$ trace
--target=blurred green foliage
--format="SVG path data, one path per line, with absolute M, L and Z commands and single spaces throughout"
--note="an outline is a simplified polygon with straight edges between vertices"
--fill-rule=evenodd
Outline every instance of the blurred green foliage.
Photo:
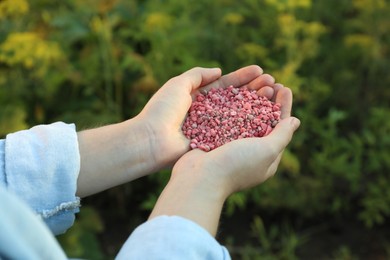
M 58 240 L 63 247 L 66 248 L 68 258 L 69 257 L 75 257 L 87 259 L 104 259 L 104 255 L 97 239 L 96 234 L 101 233 L 104 229 L 103 223 L 98 213 L 95 209 L 91 207 L 85 206 L 78 216 L 78 221 L 76 221 L 73 227 L 64 235 L 59 235 Z
M 137 114 L 149 98 L 166 80 L 194 66 L 219 66 L 226 73 L 249 64 L 257 64 L 294 91 L 294 114 L 301 119 L 301 127 L 285 153 L 277 175 L 260 187 L 234 195 L 226 202 L 225 222 L 232 221 L 249 229 L 239 238 L 226 226 L 221 238 L 232 250 L 233 256 L 244 259 L 299 259 L 299 252 L 308 251 L 308 241 L 328 242 L 317 238 L 331 229 L 318 227 L 331 227 L 358 223 L 359 236 L 382 229 L 389 230 L 390 202 L 390 110 L 389 106 L 390 94 L 390 3 L 385 0 L 330 0 L 326 1 L 296 0 L 281 1 L 273 0 L 158 1 L 114 0 L 57 1 L 47 0 L 1 0 L 0 8 L 0 135 L 43 123 L 49 123 L 58 120 L 76 123 L 79 129 L 125 120 Z M 83 209 L 79 221 L 68 234 L 60 240 L 70 256 L 77 257 L 100 258 L 113 256 L 132 229 L 144 220 L 143 215 L 152 208 L 157 197 L 167 180 L 168 174 L 161 173 L 148 178 L 104 193 L 84 202 L 92 208 Z M 358 246 L 345 242 L 317 254 L 340 259 L 353 259 L 368 252 L 376 256 L 389 257 L 389 237 L 380 236 L 379 249 L 372 251 L 368 240 L 361 240 Z M 97 229 L 89 229 L 88 218 L 101 219 L 107 232 L 114 222 L 124 234 L 116 234 L 124 240 L 104 239 L 103 224 Z M 131 218 L 138 220 L 129 224 Z

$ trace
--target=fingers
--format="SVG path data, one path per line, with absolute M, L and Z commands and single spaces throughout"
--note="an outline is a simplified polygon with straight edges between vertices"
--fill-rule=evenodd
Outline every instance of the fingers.
M 276 94 L 275 101 L 276 103 L 280 103 L 281 105 L 281 119 L 282 119 L 290 117 L 292 108 L 292 100 L 293 98 L 292 93 L 290 89 L 286 87 L 282 87 Z
M 264 74 L 251 81 L 247 86 L 248 88 L 252 90 L 257 90 L 257 94 L 260 96 L 263 96 L 269 99 L 271 99 L 274 95 L 274 89 L 270 86 L 274 85 L 275 81 L 274 77 L 268 74 Z
M 257 95 L 260 96 L 266 97 L 266 98 L 271 100 L 274 95 L 274 89 L 272 87 L 266 86 L 261 88 L 257 91 Z
M 262 75 L 263 71 L 259 66 L 255 65 L 251 65 L 240 69 L 223 76 L 216 81 L 208 85 L 203 89 L 208 90 L 212 88 L 226 88 L 232 85 L 236 87 L 240 87 L 249 83 L 253 80 L 257 78 L 261 75 Z
M 267 141 L 271 142 L 273 147 L 276 149 L 274 150 L 275 154 L 277 154 L 281 153 L 285 147 L 289 144 L 294 133 L 298 128 L 300 125 L 300 120 L 294 117 L 289 117 L 280 121 L 270 134 L 263 138 Z
M 215 81 L 221 77 L 221 69 L 217 68 L 203 68 L 197 67 L 183 73 L 180 75 L 173 78 L 166 83 L 166 85 L 177 87 L 179 89 L 183 89 L 184 86 L 188 93 L 190 93 L 194 90 Z
M 188 76 L 187 78 L 190 84 L 192 84 L 192 90 L 193 90 L 206 85 L 213 82 L 219 78 L 221 77 L 222 72 L 220 68 L 201 68 L 197 67 L 190 70 L 183 74 L 183 77 L 186 77 L 188 73 Z
M 269 78 L 259 82 L 256 86 L 259 87 L 257 94 L 260 96 L 264 96 L 269 99 L 273 101 L 282 105 L 281 108 L 281 119 L 286 118 L 290 116 L 291 114 L 292 104 L 292 100 L 293 98 L 292 93 L 290 89 L 283 86 L 282 84 L 278 83 L 274 83 L 270 84 L 272 79 Z M 261 84 L 265 84 L 262 87 Z M 259 77 L 259 78 L 263 76 L 263 75 Z
M 272 87 L 273 87 L 274 92 L 274 96 L 270 99 L 272 100 L 275 100 L 277 94 L 283 87 L 284 89 L 284 85 L 279 83 L 275 83 Z
M 197 67 L 185 72 L 184 73 L 169 80 L 154 94 L 145 107 L 143 111 L 154 111 L 155 114 L 165 114 L 165 116 L 175 120 L 173 122 L 175 126 L 183 121 L 190 106 L 192 101 L 191 92 L 199 87 L 214 81 L 221 77 L 221 70 L 218 68 L 201 68 Z
M 254 90 L 258 90 L 262 88 L 263 87 L 268 86 L 272 86 L 275 82 L 275 78 L 268 74 L 263 74 L 252 81 L 248 84 L 248 88 Z

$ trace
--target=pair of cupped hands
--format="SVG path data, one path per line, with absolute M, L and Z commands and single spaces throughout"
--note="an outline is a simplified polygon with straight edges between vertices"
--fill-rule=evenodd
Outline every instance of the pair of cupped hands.
M 137 117 L 145 123 L 149 135 L 153 135 L 153 140 L 150 160 L 154 160 L 153 163 L 164 166 L 173 166 L 171 179 L 176 178 L 194 178 L 208 187 L 211 191 L 217 187 L 227 197 L 234 192 L 255 186 L 263 182 L 275 173 L 281 158 L 283 151 L 290 141 L 295 131 L 300 126 L 300 121 L 296 117 L 291 117 L 292 99 L 292 90 L 276 82 L 270 74 L 264 74 L 262 68 L 255 65 L 251 65 L 223 76 L 220 68 L 194 68 L 167 81 L 155 94 Z M 205 152 L 198 149 L 190 150 L 189 141 L 183 134 L 181 128 L 183 122 L 194 98 L 201 89 L 220 88 L 225 88 L 231 85 L 238 87 L 245 86 L 252 90 L 256 90 L 258 95 L 264 96 L 273 101 L 281 104 L 281 120 L 268 136 L 260 138 L 246 138 L 233 141 L 209 152 Z

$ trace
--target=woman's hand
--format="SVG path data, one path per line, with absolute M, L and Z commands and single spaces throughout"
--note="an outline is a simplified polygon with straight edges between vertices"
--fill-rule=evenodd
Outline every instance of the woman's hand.
M 292 91 L 280 84 L 259 84 L 261 76 L 246 83 L 248 87 L 257 90 L 258 95 L 264 95 L 281 104 L 282 119 L 270 134 L 265 137 L 240 139 L 223 145 L 209 152 L 205 152 L 198 149 L 193 150 L 183 155 L 174 166 L 171 178 L 158 200 L 150 217 L 151 218 L 163 215 L 175 215 L 184 217 L 197 223 L 215 236 L 217 230 L 219 219 L 224 202 L 228 196 L 237 191 L 252 187 L 263 182 L 275 173 L 284 149 L 288 144 L 300 123 L 298 119 L 290 116 L 292 103 Z M 218 87 L 220 83 L 212 83 L 209 87 Z M 263 75 L 269 80 L 273 81 L 272 77 Z
M 273 101 L 280 103 L 282 112 L 281 116 L 282 120 L 278 124 L 268 136 L 260 138 L 248 138 L 236 140 L 223 145 L 212 151 L 206 153 L 198 149 L 189 152 L 182 157 L 176 164 L 173 170 L 173 175 L 193 174 L 202 175 L 210 183 L 223 190 L 226 197 L 230 195 L 231 193 L 255 186 L 263 182 L 275 173 L 284 149 L 290 141 L 294 132 L 298 128 L 300 123 L 298 119 L 290 117 L 292 102 L 292 94 L 290 89 L 285 88 L 281 85 L 277 85 L 277 89 L 274 89 L 274 94 Z
M 263 70 L 259 67 L 254 65 L 243 68 L 221 77 L 221 69 L 216 69 L 194 68 L 170 80 L 160 88 L 147 104 L 138 117 L 144 124 L 148 135 L 152 137 L 153 142 L 150 143 L 151 158 L 158 165 L 162 167 L 172 165 L 184 154 L 189 150 L 189 141 L 183 134 L 181 128 L 183 122 L 192 102 L 193 98 L 200 89 L 221 88 L 225 88 L 231 85 L 238 87 L 247 86 L 252 89 L 256 89 L 260 95 L 266 95 L 269 99 L 273 97 L 280 87 L 280 84 L 274 84 L 274 78 L 267 74 L 263 74 Z
M 221 77 L 221 69 L 214 69 L 194 68 L 168 81 L 151 99 L 139 115 L 134 118 L 120 123 L 79 132 L 78 135 L 81 165 L 78 180 L 77 194 L 82 197 L 87 196 L 130 181 L 157 171 L 164 167 L 172 165 L 184 154 L 189 150 L 189 142 L 182 133 L 181 126 L 191 105 L 193 97 L 200 88 L 225 87 L 232 85 L 238 87 L 246 85 L 250 88 L 256 89 L 260 94 L 272 97 L 278 92 L 279 84 L 274 84 L 274 80 L 270 75 L 264 74 L 261 68 L 257 66 L 249 66 Z

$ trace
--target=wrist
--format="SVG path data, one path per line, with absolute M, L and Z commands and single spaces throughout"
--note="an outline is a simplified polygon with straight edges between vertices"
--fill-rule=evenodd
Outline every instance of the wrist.
M 209 161 L 204 158 L 210 155 L 199 150 L 194 150 L 189 152 L 182 157 L 180 159 L 173 168 L 170 182 L 186 183 L 187 182 L 192 186 L 204 194 L 206 194 L 216 200 L 224 202 L 232 193 L 229 181 L 224 177 L 225 172 L 222 172 L 215 168 L 213 164 L 207 162 Z
M 131 119 L 124 122 L 78 132 L 78 136 L 80 157 L 80 171 L 78 179 L 78 195 L 82 197 L 90 195 L 101 191 L 133 180 L 158 170 L 158 166 L 150 156 L 150 141 L 148 136 L 144 130 L 142 124 L 136 119 Z
M 150 217 L 150 219 L 161 215 L 178 216 L 188 219 L 196 223 L 206 229 L 211 235 L 215 236 L 217 231 L 218 224 L 223 205 L 226 199 L 225 194 L 219 187 L 216 187 L 206 179 L 201 177 L 195 172 L 192 174 L 186 174 L 189 172 L 173 172 L 172 176 L 157 202 Z
M 121 148 L 124 153 L 130 155 L 128 163 L 129 170 L 136 168 L 140 174 L 139 178 L 140 177 L 158 171 L 164 167 L 163 163 L 159 159 L 155 152 L 157 140 L 156 139 L 156 135 L 147 122 L 138 116 L 128 120 L 121 123 L 122 135 L 122 144 Z
M 132 120 L 137 121 L 144 136 L 145 140 L 149 140 L 144 144 L 148 146 L 149 159 L 150 157 L 157 170 L 167 167 L 172 167 L 179 158 L 185 153 L 189 150 L 189 141 L 182 133 L 179 127 L 176 129 L 171 126 L 164 124 L 162 124 L 160 120 L 155 121 L 148 118 L 141 114 Z
M 187 191 L 197 195 L 201 199 L 209 201 L 213 203 L 222 205 L 230 194 L 223 184 L 213 178 L 211 178 L 201 172 L 197 171 L 189 172 L 177 172 L 173 171 L 171 178 L 169 181 L 169 185 L 176 186 L 180 186 Z M 210 173 L 207 174 L 210 175 Z

